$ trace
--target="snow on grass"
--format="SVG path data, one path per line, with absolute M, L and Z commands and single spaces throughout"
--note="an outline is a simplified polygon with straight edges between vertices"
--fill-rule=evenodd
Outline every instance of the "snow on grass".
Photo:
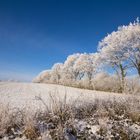
M 80 89 L 58 85 L 46 84 L 28 83 L 19 83 L 5 82 L 1 82 L 0 85 L 0 103 L 5 103 L 9 104 L 13 107 L 26 107 L 28 106 L 38 108 L 42 108 L 44 105 L 38 99 L 38 97 L 42 98 L 44 100 L 45 104 L 49 105 L 50 103 L 50 94 L 60 99 L 58 100 L 63 100 L 63 97 L 64 99 L 66 94 L 67 98 L 67 102 L 69 102 L 71 103 L 78 100 L 80 102 L 87 102 L 85 101 L 91 102 L 95 100 L 96 99 L 104 99 L 102 100 L 118 98 L 120 100 L 122 100 L 126 98 L 126 95 L 119 94 L 115 93 L 102 92 L 98 91 L 94 91 L 90 90 Z
M 140 103 L 139 96 L 125 95 L 115 93 L 111 93 L 95 91 L 89 90 L 79 89 L 57 85 L 45 84 L 21 83 L 10 83 L 6 83 L 0 84 L 0 125 L 0 139 L 5 140 L 11 139 L 20 140 L 45 140 L 47 139 L 52 140 L 56 139 L 71 140 L 75 139 L 79 140 L 83 139 L 87 140 L 100 139 L 135 139 L 140 137 Z

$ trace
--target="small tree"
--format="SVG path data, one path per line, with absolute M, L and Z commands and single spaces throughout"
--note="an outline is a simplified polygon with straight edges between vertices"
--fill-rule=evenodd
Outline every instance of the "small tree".
M 39 74 L 34 80 L 33 78 L 33 82 L 38 83 L 50 83 L 51 75 L 51 70 L 45 70 L 40 73 Z

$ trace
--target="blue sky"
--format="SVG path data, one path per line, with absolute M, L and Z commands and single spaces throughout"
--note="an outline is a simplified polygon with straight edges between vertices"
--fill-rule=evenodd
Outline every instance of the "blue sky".
M 123 25 L 135 20 L 137 16 L 140 17 L 140 0 L 0 0 L 0 79 L 16 79 L 24 81 L 29 81 L 41 71 L 47 69 L 51 68 L 52 65 L 57 62 L 64 62 L 64 61 L 68 55 L 79 52 L 95 52 L 99 41 L 106 35 L 114 30 L 116 30 L 119 25 Z

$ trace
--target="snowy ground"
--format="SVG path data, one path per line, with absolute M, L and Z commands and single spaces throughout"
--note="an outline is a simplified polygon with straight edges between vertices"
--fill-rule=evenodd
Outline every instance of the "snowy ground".
M 41 140 L 51 140 L 58 139 L 75 140 L 79 140 L 83 139 L 87 140 L 116 139 L 120 139 L 124 140 L 129 139 L 133 139 L 140 140 L 140 104 L 139 100 L 140 96 L 134 96 L 137 98 L 131 99 L 132 95 L 128 95 L 96 91 L 75 88 L 62 86 L 58 85 L 44 84 L 28 83 L 0 82 L 0 119 L 0 139 L 5 140 L 13 139 L 18 140 L 28 140 L 32 139 Z M 63 106 L 59 105 L 57 101 L 67 102 L 68 106 L 64 104 Z M 46 105 L 52 109 L 51 112 L 47 110 L 42 111 Z M 15 109 L 10 109 L 4 106 L 7 104 L 11 106 L 7 106 Z M 54 107 L 50 105 L 55 103 Z M 26 109 L 17 109 L 24 107 Z M 68 139 L 68 136 L 74 137 Z M 40 96 L 40 98 L 44 100 L 38 100 Z M 80 104 L 81 106 L 75 107 Z M 93 104 L 88 104 L 88 102 L 91 103 Z M 100 102 L 103 100 L 105 102 Z M 35 110 L 40 109 L 37 111 Z
M 95 101 L 93 100 L 97 98 L 100 99 L 112 99 L 117 98 L 120 100 L 124 99 L 129 95 L 125 95 L 114 93 L 102 92 L 89 90 L 73 88 L 71 87 L 67 87 L 59 85 L 44 84 L 30 83 L 20 83 L 4 82 L 0 82 L 0 103 L 6 103 L 13 107 L 23 107 L 28 106 L 38 108 L 43 107 L 43 104 L 35 97 L 41 97 L 45 102 L 45 103 L 49 105 L 50 103 L 50 94 L 59 98 L 60 100 L 67 96 L 67 102 L 73 103 L 72 102 L 77 100 L 81 102 L 88 101 Z

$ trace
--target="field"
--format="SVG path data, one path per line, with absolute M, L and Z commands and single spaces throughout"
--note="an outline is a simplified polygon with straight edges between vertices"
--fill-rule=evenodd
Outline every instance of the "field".
M 45 102 L 45 103 L 49 105 L 50 103 L 50 99 L 49 101 L 50 95 L 51 94 L 52 96 L 56 96 L 61 100 L 63 100 L 64 97 L 67 96 L 68 103 L 73 101 L 78 100 L 82 102 L 84 98 L 84 102 L 88 100 L 94 101 L 96 99 L 104 99 L 104 100 L 108 99 L 112 100 L 111 99 L 117 98 L 121 100 L 125 98 L 127 96 L 125 95 L 113 93 L 104 92 L 88 90 L 62 86 L 60 85 L 43 84 L 31 83 L 15 83 L 5 82 L 1 82 L 0 85 L 0 96 L 1 96 L 0 100 L 1 104 L 2 102 L 10 104 L 14 107 L 23 107 L 28 106 L 33 107 L 35 106 L 36 108 L 41 106 L 43 107 L 42 103 L 39 103 L 41 102 L 37 100 L 37 97 L 41 97 Z
M 118 139 L 124 140 L 131 139 L 135 139 L 139 140 L 140 136 L 140 97 L 138 96 L 120 94 L 114 93 L 95 91 L 62 86 L 60 85 L 30 83 L 0 82 L 0 106 L 1 104 L 0 113 L 0 139 L 6 140 L 11 139 L 18 139 L 25 140 L 29 139 L 34 140 L 80 140 L 113 139 L 111 140 Z

